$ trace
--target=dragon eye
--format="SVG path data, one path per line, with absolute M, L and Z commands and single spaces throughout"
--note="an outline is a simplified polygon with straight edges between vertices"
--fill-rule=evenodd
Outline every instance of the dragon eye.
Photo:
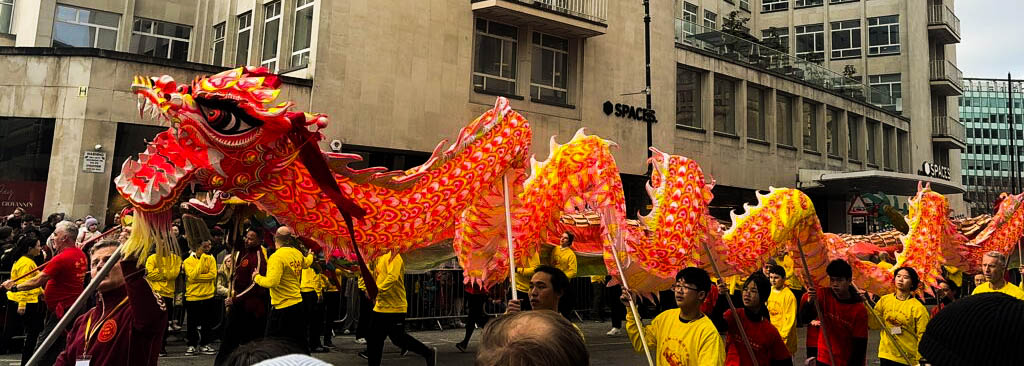
M 236 116 L 235 112 L 222 110 L 212 107 L 204 106 L 203 104 L 199 104 L 209 126 L 215 131 L 224 135 L 238 135 L 249 131 L 255 127 L 248 123 L 243 119 Z

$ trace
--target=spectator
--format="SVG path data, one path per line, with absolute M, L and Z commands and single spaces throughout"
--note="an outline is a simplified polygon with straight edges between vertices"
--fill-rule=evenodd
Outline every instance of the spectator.
M 644 350 L 639 333 L 643 331 L 658 366 L 681 365 L 723 365 L 725 357 L 725 348 L 716 328 L 712 321 L 700 311 L 700 306 L 711 289 L 711 281 L 705 270 L 689 266 L 676 274 L 676 282 L 672 287 L 677 308 L 664 311 L 653 319 L 650 325 L 639 327 L 640 322 L 627 311 L 626 318 L 626 329 L 635 351 L 639 352 Z M 631 294 L 623 290 L 620 300 L 627 305 Z
M 308 319 L 301 305 L 302 299 L 300 292 L 301 270 L 309 265 L 301 253 L 297 248 L 298 240 L 292 236 L 290 228 L 283 226 L 277 230 L 274 240 L 277 250 L 269 257 L 266 277 L 254 271 L 252 277 L 254 282 L 260 286 L 269 289 L 273 309 L 270 315 L 270 322 L 267 336 L 286 338 L 302 346 L 308 354 L 307 333 Z
M 770 315 L 771 322 L 777 329 L 780 335 L 785 342 L 788 350 L 791 355 L 795 355 L 798 345 L 796 326 L 796 314 L 797 306 L 796 297 L 786 284 L 787 273 L 782 266 L 776 265 L 770 268 L 771 293 L 768 297 L 766 305 Z
M 882 296 L 876 304 L 873 310 L 885 324 L 879 324 L 875 317 L 869 317 L 869 326 L 873 329 L 881 329 L 878 356 L 882 366 L 909 365 L 915 365 L 919 362 L 918 341 L 925 331 L 929 318 L 929 314 L 924 306 L 913 294 L 920 284 L 919 276 L 913 268 L 907 267 L 900 267 L 895 272 L 894 281 L 896 292 Z M 892 341 L 885 332 L 891 334 L 898 343 Z M 910 359 L 903 358 L 904 351 Z
M 267 324 L 267 310 L 270 300 L 266 289 L 257 285 L 252 281 L 253 273 L 266 275 L 267 259 L 265 250 L 260 243 L 260 236 L 256 231 L 250 230 L 245 233 L 243 248 L 231 258 L 234 265 L 230 270 L 232 277 L 231 292 L 225 301 L 227 307 L 227 326 L 224 333 L 224 337 L 215 364 L 220 365 L 228 358 L 239 345 L 251 342 L 264 336 Z
M 85 222 L 85 230 L 81 231 L 77 239 L 76 244 L 79 248 L 83 248 L 86 243 L 102 234 L 99 230 L 98 220 L 90 216 Z
M 959 290 L 957 286 L 950 280 L 944 279 L 935 290 L 937 301 L 937 305 L 930 310 L 930 315 L 932 319 L 943 309 L 948 305 L 955 301 Z
M 97 306 L 77 318 L 68 338 L 68 347 L 59 355 L 56 365 L 68 366 L 81 364 L 82 355 L 87 355 L 88 363 L 94 365 L 157 365 L 158 353 L 167 318 L 161 303 L 154 295 L 146 281 L 144 270 L 138 267 L 137 258 L 127 257 L 114 266 L 98 287 L 99 294 Z M 109 240 L 94 245 L 91 252 L 92 276 L 96 277 L 99 271 L 115 252 L 120 242 Z
M 148 257 L 145 264 L 146 272 L 146 278 L 154 293 L 161 297 L 166 316 L 169 320 L 174 311 L 176 286 L 176 280 L 181 271 L 182 263 L 181 259 L 177 254 L 168 252 L 163 255 L 155 253 Z M 168 332 L 165 331 L 161 344 L 160 356 L 166 355 L 166 339 Z
M 48 309 L 43 330 L 39 335 L 38 343 L 41 344 L 45 337 L 53 331 L 60 319 L 71 306 L 83 291 L 85 278 L 88 267 L 86 256 L 81 250 L 75 246 L 75 238 L 79 229 L 72 222 L 64 221 L 57 224 L 54 241 L 55 248 L 57 253 L 39 273 L 30 280 L 17 284 L 9 280 L 2 285 L 9 290 L 25 291 L 40 287 L 45 283 L 43 295 Z M 65 347 L 67 331 L 66 328 L 42 357 L 39 364 L 44 365 L 51 365 L 55 363 L 58 356 Z
M 233 260 L 232 256 L 225 256 L 218 266 L 218 269 L 216 282 L 215 297 L 219 297 L 222 301 L 226 301 L 226 299 L 230 294 L 231 271 L 234 269 Z
M 18 330 L 24 329 L 25 339 L 22 348 L 22 364 L 26 364 L 35 349 L 36 342 L 42 327 L 44 312 L 44 303 L 40 302 L 41 289 L 35 288 L 22 292 L 8 292 L 7 312 L 3 335 L 0 341 L 0 353 L 7 353 L 7 348 Z M 28 281 L 28 275 L 36 270 L 38 264 L 31 258 L 39 255 L 42 249 L 41 242 L 35 234 L 23 234 L 10 254 L 18 259 L 11 269 L 11 279 L 23 278 L 14 283 L 22 283 Z
M 824 318 L 820 321 L 824 332 L 818 337 L 817 354 L 817 364 L 835 366 L 857 366 L 865 364 L 867 344 L 868 314 L 862 299 L 852 286 L 852 269 L 848 263 L 841 259 L 837 259 L 830 262 L 825 269 L 830 281 L 830 287 L 808 288 L 809 300 L 803 307 L 802 311 L 806 319 L 815 319 L 817 315 L 814 303 L 819 302 Z M 820 298 L 815 295 L 822 292 Z
M 713 321 L 718 322 L 723 325 L 719 328 L 727 330 L 726 345 L 726 359 L 725 364 L 731 366 L 741 366 L 754 365 L 744 339 L 740 333 L 739 327 L 743 328 L 749 342 L 753 346 L 754 354 L 758 365 L 777 366 L 787 365 L 792 366 L 792 360 L 789 352 L 777 329 L 770 323 L 768 310 L 765 305 L 768 296 L 761 296 L 771 292 L 770 281 L 760 272 L 754 272 L 741 286 L 743 308 L 735 309 L 741 322 L 737 327 L 736 318 L 728 307 L 727 301 L 720 300 L 712 317 Z M 721 296 L 727 290 L 724 285 L 719 290 Z
M 542 310 L 521 312 L 500 318 L 494 321 L 484 329 L 480 350 L 477 354 L 475 366 L 588 366 L 590 361 L 589 354 L 582 337 L 568 320 L 553 311 Z
M 1006 256 L 1000 252 L 994 251 L 990 251 L 983 256 L 982 267 L 982 273 L 987 282 L 981 284 L 976 287 L 972 293 L 974 295 L 989 292 L 1001 292 L 1024 301 L 1024 291 L 1015 285 L 1006 281 L 1004 276 L 1006 268 Z
M 930 322 L 920 341 L 920 352 L 927 361 L 923 361 L 922 365 L 945 366 L 978 365 L 1020 365 L 1019 342 L 1024 333 L 1024 302 L 1003 293 L 991 292 L 963 298 L 949 305 Z
M 404 322 L 407 312 L 406 292 L 404 282 L 404 259 L 399 255 L 392 256 L 389 252 L 377 258 L 374 267 L 374 276 L 379 292 L 372 312 L 373 324 L 367 343 L 367 350 L 366 354 L 369 361 L 369 366 L 380 366 L 385 339 L 389 337 L 394 344 L 404 350 L 412 351 L 424 357 L 428 366 L 436 366 L 437 358 L 436 348 L 429 348 L 421 342 L 406 333 L 404 327 Z
M 217 353 L 210 345 L 214 339 L 212 329 L 215 324 L 215 313 L 218 307 L 213 298 L 215 290 L 215 284 L 217 269 L 216 263 L 213 257 L 207 253 L 211 245 L 209 240 L 204 240 L 199 245 L 183 262 L 182 267 L 186 277 L 185 307 L 187 315 L 187 347 L 185 355 L 194 355 L 197 351 L 203 354 L 212 355 Z
M 568 288 L 569 284 L 569 280 L 565 274 L 559 269 L 555 267 L 546 265 L 542 265 L 537 267 L 531 281 L 529 296 L 528 302 L 533 310 L 547 310 L 558 311 L 560 300 Z M 522 311 L 523 298 L 517 300 L 509 300 L 506 313 L 512 313 Z

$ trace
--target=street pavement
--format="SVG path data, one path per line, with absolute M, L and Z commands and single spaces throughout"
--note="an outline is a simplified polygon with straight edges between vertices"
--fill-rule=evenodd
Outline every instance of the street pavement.
M 604 335 L 610 328 L 610 322 L 600 323 L 586 321 L 576 323 L 584 332 L 593 366 L 646 365 L 646 360 L 641 353 L 634 352 L 624 331 L 621 335 L 611 337 Z M 460 352 L 453 346 L 464 337 L 464 329 L 455 329 L 416 331 L 409 333 L 430 347 L 435 347 L 439 350 L 438 365 L 472 365 L 481 332 L 475 332 L 466 353 Z M 334 365 L 366 365 L 366 360 L 359 357 L 357 353 L 366 347 L 355 343 L 352 335 L 342 335 L 334 338 L 334 344 L 339 348 L 328 353 L 316 353 L 312 356 Z M 183 342 L 171 336 L 168 346 L 169 356 L 160 358 L 159 366 L 212 365 L 214 356 L 183 356 L 185 348 Z M 411 352 L 404 357 L 399 354 L 399 349 L 386 341 L 382 366 L 417 366 L 424 365 L 424 359 Z M 869 334 L 868 349 L 868 365 L 878 365 L 877 352 L 879 332 L 872 330 Z M 793 365 L 802 365 L 805 358 L 804 337 L 804 328 L 798 328 L 800 343 Z M 0 355 L 0 366 L 19 365 L 20 356 L 12 354 Z

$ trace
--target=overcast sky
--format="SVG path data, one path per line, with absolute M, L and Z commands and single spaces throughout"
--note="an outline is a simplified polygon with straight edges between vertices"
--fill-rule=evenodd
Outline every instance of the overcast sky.
M 1018 0 L 957 0 L 954 11 L 961 22 L 961 42 L 957 46 L 957 64 L 963 73 L 964 77 L 1005 78 L 1008 71 L 1012 73 L 1014 79 L 1024 79 L 1024 1 Z

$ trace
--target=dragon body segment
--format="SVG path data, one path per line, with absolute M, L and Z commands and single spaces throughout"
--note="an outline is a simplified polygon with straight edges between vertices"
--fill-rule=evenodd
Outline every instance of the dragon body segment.
M 159 251 L 174 251 L 170 236 L 170 209 L 188 185 L 195 184 L 222 197 L 233 196 L 253 203 L 331 254 L 352 261 L 357 254 L 348 238 L 353 235 L 359 251 L 370 260 L 386 252 L 405 253 L 451 240 L 468 282 L 486 289 L 508 278 L 507 225 L 512 228 L 516 265 L 523 265 L 542 243 L 554 243 L 565 228 L 564 216 L 592 217 L 583 224 L 598 227 L 573 247 L 579 252 L 602 253 L 610 274 L 617 275 L 620 269 L 634 291 L 651 292 L 669 288 L 677 270 L 691 265 L 711 269 L 708 250 L 724 276 L 752 273 L 766 260 L 789 252 L 815 283 L 824 285 L 827 261 L 842 257 L 854 265 L 856 282 L 873 293 L 891 292 L 892 274 L 857 259 L 841 236 L 823 232 L 810 198 L 796 189 L 773 188 L 757 195 L 758 203 L 733 216 L 726 231 L 708 212 L 714 181 L 708 181 L 696 161 L 652 149 L 652 177 L 647 187 L 654 209 L 636 221 L 627 220 L 622 182 L 611 150 L 615 143 L 580 131 L 562 146 L 552 138 L 547 160 L 527 159 L 533 138 L 529 122 L 500 97 L 494 107 L 462 129 L 456 141 L 446 148 L 442 141 L 425 164 L 400 172 L 381 168 L 353 169 L 349 165 L 362 159 L 357 155 L 326 153 L 315 148 L 328 121 L 325 115 L 291 111 L 291 102 L 265 107 L 277 98 L 280 81 L 264 68 L 237 68 L 180 86 L 169 77 L 136 78 L 133 88 L 140 99 L 140 110 L 168 123 L 168 130 L 160 133 L 135 160 L 127 160 L 114 184 L 136 209 L 136 225 L 125 251 L 145 255 L 156 242 Z M 898 264 L 916 268 L 926 284 L 935 285 L 943 265 L 974 269 L 986 250 L 1008 251 L 1024 230 L 1024 195 L 1006 195 L 990 224 L 968 241 L 948 219 L 949 209 L 944 197 L 923 187 L 910 201 L 909 232 L 899 237 L 904 249 L 897 257 Z M 345 214 L 357 217 L 352 234 L 345 225 Z M 340 199 L 328 191 L 334 185 L 340 190 Z

